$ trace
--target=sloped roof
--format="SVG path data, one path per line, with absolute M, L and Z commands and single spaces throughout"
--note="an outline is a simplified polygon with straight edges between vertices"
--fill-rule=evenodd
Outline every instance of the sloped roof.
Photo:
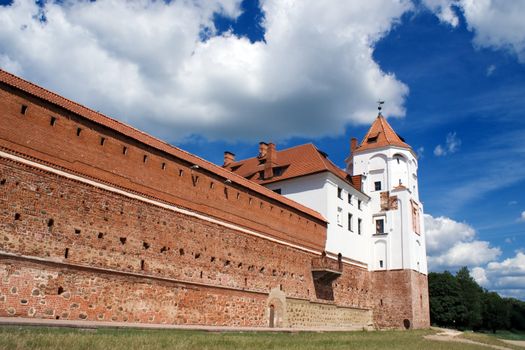
M 396 133 L 384 117 L 380 113 L 371 126 L 364 138 L 360 144 L 355 150 L 355 152 L 359 152 L 372 149 L 381 148 L 389 146 L 395 146 L 412 150 L 410 146 Z
M 325 153 L 316 148 L 312 143 L 308 143 L 290 148 L 276 151 L 277 154 L 274 169 L 279 169 L 278 174 L 269 179 L 264 179 L 262 173 L 264 170 L 264 160 L 254 157 L 232 163 L 225 167 L 225 168 L 250 180 L 259 184 L 266 184 L 284 180 L 327 171 L 332 173 L 348 183 L 361 192 L 361 180 L 360 176 L 351 176 L 331 162 Z
M 0 69 L 0 82 L 55 105 L 105 127 L 109 128 L 123 135 L 134 139 L 144 144 L 183 160 L 191 164 L 197 165 L 202 169 L 210 172 L 229 180 L 239 185 L 305 213 L 326 223 L 326 220 L 320 213 L 276 193 L 245 178 L 181 149 L 171 145 L 146 133 L 132 127 L 126 124 L 106 116 L 34 84 Z

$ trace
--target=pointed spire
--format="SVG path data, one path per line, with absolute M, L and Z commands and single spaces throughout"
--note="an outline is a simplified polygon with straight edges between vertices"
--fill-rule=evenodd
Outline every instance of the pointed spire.
M 371 126 L 364 138 L 356 150 L 358 152 L 371 149 L 380 148 L 391 146 L 395 146 L 411 150 L 411 148 L 393 129 L 387 121 L 379 111 L 378 116 Z

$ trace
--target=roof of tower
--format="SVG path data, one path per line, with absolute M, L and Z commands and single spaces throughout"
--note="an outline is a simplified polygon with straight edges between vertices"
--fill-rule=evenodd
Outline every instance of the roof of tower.
M 273 167 L 274 171 L 274 175 L 270 178 L 264 178 L 264 160 L 258 157 L 254 157 L 234 162 L 225 166 L 225 168 L 246 178 L 261 185 L 323 172 L 330 172 L 361 192 L 361 180 L 360 176 L 352 176 L 347 173 L 335 165 L 328 157 L 326 153 L 320 150 L 313 143 L 309 143 L 282 150 L 276 151 L 276 162 Z
M 376 119 L 371 126 L 364 138 L 360 144 L 355 150 L 357 152 L 373 149 L 386 147 L 391 146 L 395 146 L 412 150 L 410 146 L 405 142 L 403 138 L 398 135 L 383 116 L 379 114 Z

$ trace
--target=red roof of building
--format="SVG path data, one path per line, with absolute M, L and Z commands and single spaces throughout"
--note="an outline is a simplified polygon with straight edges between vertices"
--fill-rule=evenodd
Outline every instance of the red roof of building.
M 396 133 L 383 116 L 380 113 L 371 126 L 364 138 L 360 144 L 355 150 L 355 152 L 359 152 L 372 149 L 381 148 L 389 146 L 395 146 L 411 150 L 411 147 Z
M 276 161 L 274 167 L 274 176 L 270 178 L 264 178 L 264 173 L 265 159 L 257 157 L 250 158 L 228 164 L 225 168 L 246 178 L 259 184 L 266 184 L 284 180 L 328 171 L 345 181 L 361 192 L 361 176 L 351 176 L 334 164 L 325 153 L 316 148 L 313 144 L 309 143 L 282 150 L 276 151 Z
M 326 220 L 320 213 L 276 193 L 247 179 L 190 153 L 169 144 L 148 134 L 119 121 L 115 120 L 43 88 L 0 69 L 0 82 L 18 89 L 43 100 L 53 104 L 103 126 L 111 129 L 121 134 L 134 139 L 144 144 L 188 162 L 197 165 L 203 169 L 230 180 L 234 183 L 259 193 L 263 195 L 309 215 L 326 223 Z

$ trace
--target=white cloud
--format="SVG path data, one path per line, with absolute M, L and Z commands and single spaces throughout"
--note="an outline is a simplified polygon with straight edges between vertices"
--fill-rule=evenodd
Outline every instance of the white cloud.
M 442 22 L 446 22 L 456 27 L 458 23 L 457 15 L 453 12 L 455 7 L 462 11 L 469 30 L 474 33 L 474 45 L 478 47 L 508 50 L 517 56 L 522 63 L 525 63 L 525 23 L 522 16 L 525 12 L 525 1 L 494 0 L 424 0 L 423 2 Z
M 12 5 L 0 7 L 0 65 L 61 94 L 174 142 L 196 134 L 212 139 L 282 139 L 294 136 L 309 136 L 336 135 L 342 133 L 345 125 L 353 123 L 369 123 L 375 116 L 374 101 L 379 97 L 386 99 L 385 115 L 404 116 L 403 103 L 409 89 L 393 75 L 382 71 L 372 56 L 375 43 L 385 35 L 413 5 L 409 0 L 356 2 L 349 6 L 344 3 L 321 1 L 268 0 L 260 2 L 264 13 L 265 42 L 254 42 L 228 33 L 217 37 L 213 23 L 213 14 L 217 13 L 234 18 L 239 15 L 239 0 L 154 1 L 150 0 L 121 1 L 103 0 L 92 2 L 84 1 L 46 2 L 41 9 L 30 0 L 16 0 Z M 200 39 L 204 32 L 209 39 L 204 42 Z
M 458 151 L 461 144 L 461 141 L 457 136 L 456 132 L 449 132 L 446 137 L 446 141 L 444 147 L 440 144 L 435 147 L 434 151 L 434 155 L 439 157 L 440 156 L 444 156 L 455 153 Z
M 447 0 L 423 0 L 423 4 L 429 8 L 430 10 L 434 12 L 441 22 L 447 23 L 454 27 L 455 27 L 459 24 L 459 20 L 454 10 L 453 5 L 453 1 Z
M 500 248 L 491 246 L 489 242 L 476 239 L 476 232 L 470 225 L 445 217 L 434 217 L 425 213 L 424 217 L 427 240 L 427 248 L 429 271 L 441 271 L 445 269 L 454 270 L 464 266 L 469 267 L 472 276 L 476 282 L 485 288 L 496 291 L 504 296 L 525 299 L 525 255 L 523 251 L 516 251 L 516 256 L 500 261 L 496 261 L 501 254 Z
M 501 250 L 497 247 L 492 247 L 489 242 L 476 239 L 476 232 L 470 225 L 456 221 L 446 217 L 434 217 L 425 213 L 424 217 L 427 242 L 427 249 L 429 269 L 432 270 L 465 266 L 479 266 L 494 260 L 501 254 Z
M 501 262 L 489 262 L 486 267 L 477 267 L 472 270 L 472 276 L 480 285 L 488 289 L 498 291 L 501 295 L 513 297 L 525 298 L 525 255 L 522 251 L 517 251 L 515 256 L 504 260 Z
M 524 221 L 525 223 L 525 212 L 524 210 L 521 214 L 520 219 L 519 217 L 519 221 Z
M 496 66 L 492 64 L 491 65 L 487 67 L 486 75 L 490 77 L 494 72 L 496 70 Z

